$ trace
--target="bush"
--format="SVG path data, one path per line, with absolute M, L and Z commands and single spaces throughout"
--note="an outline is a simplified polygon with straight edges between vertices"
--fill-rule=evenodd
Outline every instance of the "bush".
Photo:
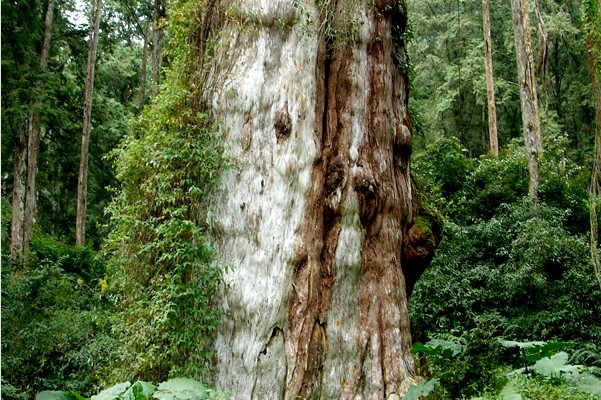
M 2 282 L 2 350 L 3 398 L 5 389 L 9 394 L 11 386 L 29 395 L 43 389 L 67 388 L 87 393 L 86 388 L 93 388 L 96 383 L 94 374 L 96 355 L 91 349 L 95 336 L 108 330 L 103 303 L 100 294 L 100 284 L 105 267 L 92 250 L 76 248 L 62 244 L 48 237 L 36 236 L 32 242 L 29 265 L 26 269 L 3 267 Z

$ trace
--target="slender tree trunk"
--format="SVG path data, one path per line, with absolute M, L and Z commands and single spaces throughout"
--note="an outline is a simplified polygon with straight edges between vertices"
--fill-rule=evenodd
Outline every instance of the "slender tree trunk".
M 538 66 L 538 72 L 543 86 L 544 102 L 545 132 L 548 136 L 548 130 L 549 116 L 548 112 L 549 106 L 549 95 L 547 81 L 546 77 L 548 56 L 548 34 L 540 8 L 538 0 L 533 1 L 535 15 L 537 20 L 537 27 L 539 43 Z
M 89 158 L 89 145 L 91 129 L 91 117 L 95 70 L 96 57 L 99 34 L 99 29 L 101 14 L 102 0 L 96 0 L 94 7 L 93 20 L 93 29 L 90 41 L 87 63 L 87 75 L 84 99 L 83 129 L 82 138 L 80 166 L 78 184 L 76 227 L 76 246 L 85 246 L 85 225 L 86 219 L 87 197 L 88 166 Z
M 28 147 L 27 186 L 25 200 L 25 212 L 23 242 L 23 250 L 26 255 L 32 238 L 36 214 L 37 193 L 36 186 L 36 180 L 38 169 L 38 160 L 40 145 L 40 116 L 35 105 L 34 110 L 29 124 Z M 46 13 L 44 38 L 41 55 L 40 70 L 42 73 L 47 70 L 53 22 L 54 6 L 54 0 L 49 0 Z
M 492 56 L 492 45 L 490 19 L 489 0 L 482 0 L 483 24 L 485 51 L 485 64 L 487 91 L 488 121 L 490 152 L 494 157 L 498 157 L 499 153 L 498 139 L 496 110 L 494 86 Z
M 153 37 L 152 59 L 151 80 L 151 96 L 155 96 L 157 94 L 160 83 L 160 74 L 161 70 L 163 53 L 164 31 L 162 24 L 165 17 L 165 9 L 163 0 L 154 0 L 154 14 Z
M 407 292 L 416 279 L 420 231 L 413 228 L 417 213 L 409 163 L 412 143 L 412 124 L 407 110 L 408 88 L 404 36 L 407 21 L 405 4 L 401 1 L 378 1 L 374 3 L 339 0 L 317 9 L 314 1 L 273 0 L 256 6 L 246 4 L 225 22 L 219 41 L 228 45 L 219 47 L 214 73 L 214 97 L 208 102 L 227 127 L 226 143 L 237 166 L 223 173 L 220 194 L 213 200 L 215 213 L 210 220 L 223 262 L 236 267 L 226 274 L 227 287 L 222 298 L 226 314 L 215 344 L 217 385 L 232 392 L 235 399 L 401 399 L 416 374 L 410 339 Z M 261 23 L 256 30 L 242 29 L 233 22 L 252 13 Z M 350 20 L 356 23 L 357 30 L 348 30 Z
M 147 62 L 148 60 L 148 41 L 150 24 L 148 20 L 146 22 L 144 36 L 143 51 L 140 80 L 140 107 L 144 106 L 146 99 Z
M 599 82 L 600 67 L 597 61 L 601 51 L 601 27 L 598 26 L 601 21 L 601 2 L 598 0 L 584 0 L 584 20 L 588 58 L 589 71 L 591 76 L 592 91 L 595 108 L 595 155 L 593 167 L 590 194 L 590 212 L 591 234 L 591 254 L 596 277 L 601 288 L 601 260 L 598 248 L 598 240 L 599 234 L 597 205 L 601 191 L 599 179 L 601 175 L 601 86 Z
M 519 86 L 522 112 L 523 130 L 525 142 L 525 147 L 529 176 L 529 196 L 536 201 L 538 197 L 539 177 L 538 159 L 542 154 L 542 144 L 537 93 L 537 84 L 536 79 L 528 10 L 527 0 L 512 0 L 513 23 Z

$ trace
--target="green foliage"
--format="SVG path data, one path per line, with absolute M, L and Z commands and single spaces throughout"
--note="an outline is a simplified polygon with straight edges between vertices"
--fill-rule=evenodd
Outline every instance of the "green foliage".
M 210 354 L 211 338 L 218 324 L 220 312 L 212 302 L 221 283 L 221 268 L 212 262 L 213 251 L 205 233 L 204 214 L 208 206 L 205 200 L 216 184 L 219 170 L 224 166 L 220 127 L 200 105 L 194 82 L 201 72 L 190 73 L 199 62 L 194 38 L 200 28 L 199 18 L 205 5 L 190 1 L 178 1 L 171 5 L 171 13 L 183 18 L 172 18 L 167 30 L 172 37 L 167 53 L 172 58 L 161 92 L 131 125 L 129 135 L 113 153 L 117 179 L 121 182 L 107 211 L 112 219 L 112 230 L 106 242 L 105 252 L 109 259 L 108 296 L 123 307 L 113 318 L 113 332 L 119 342 L 113 362 L 104 367 L 110 382 L 136 377 L 158 382 L 173 375 L 198 375 L 206 372 Z
M 163 400 L 226 400 L 229 398 L 226 393 L 209 388 L 194 379 L 186 378 L 174 378 L 160 384 L 157 388 L 153 384 L 143 381 L 136 381 L 133 385 L 129 382 L 122 382 L 105 389 L 95 395 L 91 396 L 90 400 L 146 400 L 150 399 Z M 44 391 L 36 394 L 36 400 L 86 400 L 76 392 L 59 391 Z
M 498 391 L 504 384 L 506 380 L 501 373 L 501 364 L 502 346 L 493 337 L 496 331 L 496 327 L 492 320 L 482 319 L 477 327 L 465 333 L 459 338 L 426 344 L 433 350 L 424 352 L 414 346 L 414 350 L 427 356 L 429 370 L 432 375 L 440 380 L 440 387 L 434 389 L 438 395 L 447 396 L 451 398 L 457 398 L 472 397 L 482 393 Z
M 542 339 L 585 340 L 600 340 L 601 334 L 599 315 L 601 295 L 590 279 L 587 238 L 579 234 L 586 232 L 588 214 L 587 193 L 588 177 L 560 153 L 561 145 L 549 146 L 548 156 L 541 163 L 541 204 L 535 209 L 526 198 L 526 173 L 523 150 L 513 145 L 504 150 L 498 160 L 486 158 L 475 160 L 466 158 L 455 139 L 437 141 L 415 157 L 415 178 L 423 198 L 446 215 L 445 236 L 429 268 L 417 284 L 410 303 L 413 330 L 421 335 L 469 330 L 475 327 L 477 315 L 496 314 L 506 319 L 503 336 L 523 340 Z M 436 193 L 438 198 L 427 197 L 424 193 Z
M 97 382 L 95 378 L 95 365 L 102 360 L 103 348 L 94 346 L 94 338 L 101 336 L 109 331 L 105 312 L 108 306 L 101 301 L 99 284 L 104 273 L 104 265 L 94 252 L 87 248 L 78 248 L 67 246 L 48 237 L 36 236 L 33 241 L 28 269 L 19 270 L 7 263 L 2 263 L 2 355 L 3 393 L 11 385 L 29 395 L 43 389 L 66 388 L 84 393 L 93 388 Z M 7 398 L 17 398 L 8 394 Z
M 415 385 L 410 386 L 407 392 L 403 398 L 403 400 L 418 400 L 424 397 L 429 396 L 432 391 L 440 384 L 440 379 L 430 379 L 421 382 Z
M 461 398 L 473 396 L 495 397 L 507 380 L 507 371 L 524 366 L 520 371 L 535 375 L 513 377 L 500 394 L 503 399 L 554 398 L 590 399 L 597 395 L 584 387 L 594 382 L 590 367 L 599 361 L 599 349 L 593 344 L 601 340 L 601 294 L 591 276 L 588 248 L 588 173 L 568 158 L 566 137 L 558 136 L 547 141 L 544 158 L 540 162 L 541 181 L 540 200 L 536 208 L 527 198 L 527 174 L 522 144 L 518 141 L 509 144 L 497 159 L 486 157 L 471 160 L 456 139 L 445 139 L 431 143 L 414 158 L 415 179 L 422 202 L 440 212 L 444 219 L 444 238 L 430 266 L 417 283 L 409 303 L 413 331 L 417 337 L 437 339 L 424 345 L 415 343 L 413 350 L 428 360 L 422 371 L 425 377 L 440 380 L 440 385 L 433 389 L 428 398 Z M 563 377 L 540 375 L 545 371 L 560 371 Z M 451 351 L 450 342 L 463 351 Z M 570 351 L 556 356 L 558 350 Z M 571 384 L 562 378 L 572 377 Z

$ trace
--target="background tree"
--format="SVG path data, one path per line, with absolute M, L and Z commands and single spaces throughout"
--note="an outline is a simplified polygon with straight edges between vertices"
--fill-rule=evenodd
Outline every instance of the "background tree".
M 492 53 L 492 45 L 490 21 L 490 10 L 488 0 L 482 0 L 483 27 L 484 33 L 485 58 L 487 93 L 488 125 L 489 134 L 490 152 L 494 157 L 498 157 L 499 152 L 497 124 L 493 74 Z
M 513 23 L 519 86 L 522 110 L 523 131 L 528 164 L 529 186 L 529 196 L 536 201 L 538 195 L 539 181 L 539 158 L 542 154 L 542 140 L 540 126 L 540 118 L 538 108 L 537 83 L 536 79 L 529 19 L 528 6 L 526 1 L 518 0 L 512 0 Z
M 583 16 L 588 54 L 588 62 L 591 79 L 592 93 L 595 109 L 595 121 L 596 125 L 595 144 L 595 154 L 590 191 L 591 195 L 591 252 L 593 264 L 596 276 L 601 288 L 601 261 L 598 250 L 598 225 L 597 206 L 600 193 L 600 185 L 599 181 L 601 173 L 601 86 L 599 82 L 601 49 L 601 5 L 598 0 L 583 0 Z
M 87 70 L 87 74 L 84 98 L 83 127 L 80 164 L 78 184 L 76 227 L 76 246 L 85 246 L 85 231 L 87 200 L 88 180 L 89 145 L 92 121 L 91 120 L 95 73 L 96 56 L 98 43 L 101 14 L 102 0 L 96 0 L 94 4 L 91 21 L 95 22 L 89 26 L 93 27 L 90 31 L 90 45 L 88 53 Z
M 28 35 L 16 33 L 10 36 L 4 35 L 6 43 L 16 47 L 13 51 L 9 46 L 4 58 L 9 70 L 3 77 L 3 94 L 3 105 L 5 125 L 10 127 L 11 136 L 15 138 L 14 145 L 14 159 L 12 202 L 13 208 L 11 230 L 11 252 L 16 256 L 22 256 L 27 245 L 25 236 L 27 187 L 29 180 L 27 172 L 28 154 L 28 146 L 37 152 L 34 135 L 39 134 L 39 119 L 30 108 L 36 97 L 26 87 L 28 81 L 39 78 L 35 64 L 39 54 L 36 50 L 36 45 L 41 38 L 43 43 L 39 66 L 42 71 L 46 69 L 51 30 L 52 12 L 53 8 L 48 8 L 46 13 L 49 18 L 50 25 L 46 24 L 46 29 L 39 29 L 43 25 L 41 15 L 37 12 L 38 3 L 32 1 L 13 7 L 8 7 L 5 13 L 14 18 L 15 24 L 24 24 L 31 30 L 32 34 Z M 35 14 L 37 18 L 28 19 L 26 15 Z M 32 161 L 34 165 L 37 160 L 37 154 L 33 155 Z M 35 181 L 35 170 L 30 175 Z M 28 221 L 33 223 L 33 213 Z M 29 205 L 34 206 L 30 198 Z M 48 41 L 48 46 L 46 46 L 46 36 Z M 50 1 L 49 6 L 54 5 Z
M 166 14 L 164 0 L 154 0 L 153 11 L 153 26 L 152 49 L 151 80 L 151 96 L 156 95 L 160 83 L 161 71 L 161 67 L 163 63 L 164 30 L 164 26 Z
M 36 212 L 36 205 L 37 195 L 36 182 L 38 171 L 38 156 L 40 148 L 40 116 L 36 110 L 40 106 L 39 103 L 33 106 L 33 114 L 30 119 L 28 128 L 27 173 L 27 181 L 25 201 L 25 211 L 23 227 L 23 253 L 27 253 L 32 238 Z M 47 70 L 54 16 L 54 0 L 49 0 L 46 13 L 44 35 L 40 60 L 40 72 L 43 73 Z

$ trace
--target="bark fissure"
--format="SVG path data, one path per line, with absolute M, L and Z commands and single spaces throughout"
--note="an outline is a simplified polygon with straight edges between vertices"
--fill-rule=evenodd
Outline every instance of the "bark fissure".
M 287 397 L 313 398 L 321 395 L 317 388 L 323 376 L 320 364 L 327 355 L 328 331 L 327 321 L 336 269 L 336 254 L 341 232 L 342 204 L 349 195 L 358 198 L 359 218 L 366 234 L 362 249 L 361 273 L 357 300 L 359 307 L 357 347 L 363 349 L 359 362 L 352 369 L 354 376 L 341 381 L 340 398 L 351 398 L 358 395 L 381 398 L 404 393 L 414 372 L 413 362 L 409 354 L 410 342 L 404 278 L 401 266 L 401 253 L 403 246 L 403 233 L 413 221 L 414 208 L 409 171 L 411 144 L 410 120 L 406 111 L 407 87 L 406 77 L 398 67 L 399 60 L 405 60 L 402 37 L 393 38 L 392 27 L 403 33 L 406 23 L 403 4 L 396 4 L 391 9 L 387 3 L 375 9 L 370 17 L 372 26 L 371 35 L 367 44 L 367 129 L 358 150 L 358 159 L 353 161 L 349 150 L 353 119 L 352 102 L 366 94 L 357 92 L 352 62 L 357 50 L 351 41 L 329 42 L 322 44 L 316 72 L 323 77 L 318 89 L 318 109 L 324 117 L 316 130 L 316 136 L 321 138 L 321 153 L 313 172 L 313 187 L 308 203 L 312 205 L 304 224 L 302 243 L 315 243 L 313 249 L 308 249 L 308 264 L 294 274 L 289 315 L 289 347 L 295 349 L 296 367 L 289 375 Z M 297 288 L 304 288 L 300 297 L 296 294 Z M 351 175 L 350 166 L 355 163 L 355 172 Z M 298 298 L 307 298 L 307 303 L 301 303 Z

